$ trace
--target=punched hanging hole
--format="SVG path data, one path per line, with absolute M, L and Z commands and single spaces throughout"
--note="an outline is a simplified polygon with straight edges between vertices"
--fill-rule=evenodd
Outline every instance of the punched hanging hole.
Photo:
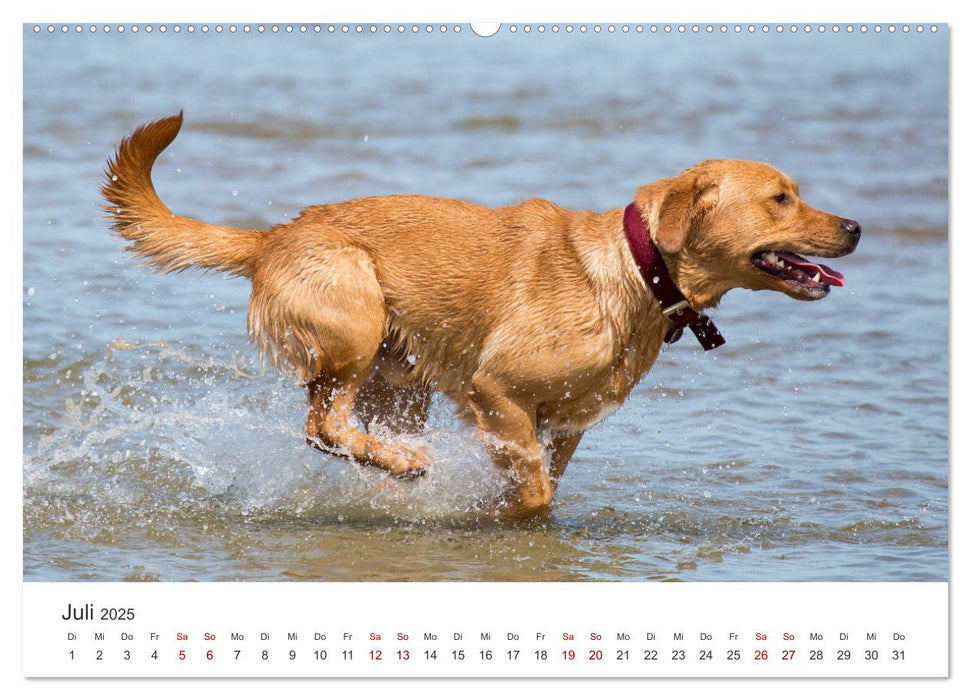
M 470 27 L 473 32 L 478 36 L 486 38 L 495 35 L 500 30 L 501 24 L 499 23 L 471 23 Z

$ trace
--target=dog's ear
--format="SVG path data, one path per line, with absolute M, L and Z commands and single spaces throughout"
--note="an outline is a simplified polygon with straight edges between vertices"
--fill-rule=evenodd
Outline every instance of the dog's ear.
M 689 232 L 702 215 L 714 207 L 718 200 L 717 180 L 687 171 L 675 177 L 661 180 L 642 187 L 636 192 L 635 201 L 641 211 L 653 239 L 662 252 L 674 255 L 683 248 Z

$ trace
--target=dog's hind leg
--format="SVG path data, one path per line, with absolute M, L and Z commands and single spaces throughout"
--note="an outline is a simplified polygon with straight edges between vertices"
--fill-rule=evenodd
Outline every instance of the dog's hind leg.
M 372 373 L 385 331 L 385 299 L 370 259 L 364 252 L 353 247 L 314 248 L 296 239 L 292 249 L 281 250 L 275 258 L 265 259 L 254 277 L 249 319 L 250 332 L 275 363 L 291 365 L 307 384 L 310 406 L 306 427 L 309 442 L 319 449 L 375 466 L 397 475 L 418 475 L 427 467 L 429 459 L 419 450 L 391 444 L 359 429 L 354 416 L 354 404 L 359 392 Z
M 381 468 L 396 476 L 419 476 L 424 472 L 430 460 L 422 451 L 401 445 L 388 443 L 377 437 L 361 431 L 354 424 L 354 405 L 357 395 L 370 368 L 358 367 L 336 374 L 323 373 L 308 384 L 310 407 L 307 423 L 308 442 L 322 451 L 349 456 L 359 462 Z
M 389 380 L 379 371 L 375 371 L 363 386 L 356 399 L 355 412 L 363 424 L 369 427 L 379 425 L 395 433 L 419 433 L 424 429 L 428 416 L 431 403 L 431 390 L 421 384 L 412 384 L 398 385 Z

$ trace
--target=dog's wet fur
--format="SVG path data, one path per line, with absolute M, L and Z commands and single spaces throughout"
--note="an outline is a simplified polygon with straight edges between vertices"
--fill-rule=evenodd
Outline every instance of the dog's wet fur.
M 497 467 L 510 479 L 510 490 L 502 512 L 515 517 L 544 513 L 584 432 L 619 406 L 653 365 L 670 326 L 642 279 L 625 237 L 622 207 L 601 213 L 571 211 L 539 198 L 501 209 L 428 196 L 382 196 L 308 207 L 294 220 L 261 232 L 208 224 L 172 214 L 155 192 L 150 175 L 157 156 L 174 140 L 182 125 L 182 113 L 144 125 L 123 141 L 108 165 L 102 190 L 113 229 L 158 270 L 175 272 L 195 265 L 252 279 L 248 324 L 250 336 L 275 366 L 294 372 L 308 388 L 310 407 L 305 429 L 311 445 L 402 476 L 419 476 L 430 464 L 429 454 L 358 429 L 379 423 L 398 432 L 420 432 L 425 425 L 432 391 L 441 391 L 455 402 L 461 416 L 478 428 Z M 853 252 L 860 237 L 860 224 L 807 206 L 792 180 L 768 164 L 736 160 L 707 160 L 673 177 L 639 187 L 634 199 L 674 281 L 695 310 L 713 307 L 732 288 L 781 291 L 796 299 L 818 300 L 843 279 L 836 272 L 796 256 L 839 257 Z

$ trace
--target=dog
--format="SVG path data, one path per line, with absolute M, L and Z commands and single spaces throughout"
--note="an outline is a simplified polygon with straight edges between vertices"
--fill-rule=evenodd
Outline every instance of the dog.
M 630 206 L 601 213 L 568 210 L 541 198 L 502 208 L 418 195 L 370 197 L 306 208 L 293 220 L 260 232 L 210 224 L 172 214 L 156 193 L 150 176 L 155 159 L 176 137 L 183 123 L 182 112 L 136 128 L 108 161 L 102 192 L 113 230 L 152 266 L 165 273 L 198 266 L 252 279 L 248 334 L 274 366 L 294 373 L 307 388 L 310 406 L 305 428 L 310 445 L 401 476 L 420 476 L 430 464 L 429 454 L 368 428 L 379 423 L 400 434 L 423 430 L 433 391 L 442 392 L 456 403 L 458 414 L 477 428 L 494 463 L 510 482 L 502 511 L 518 518 L 544 513 L 584 432 L 618 408 L 654 363 L 662 346 L 688 325 L 707 349 L 723 341 L 704 313 L 733 288 L 779 291 L 799 300 L 818 300 L 843 283 L 842 275 L 803 256 L 834 258 L 854 252 L 862 231 L 858 222 L 814 209 L 800 199 L 797 183 L 770 165 L 742 160 L 708 160 L 638 189 Z

